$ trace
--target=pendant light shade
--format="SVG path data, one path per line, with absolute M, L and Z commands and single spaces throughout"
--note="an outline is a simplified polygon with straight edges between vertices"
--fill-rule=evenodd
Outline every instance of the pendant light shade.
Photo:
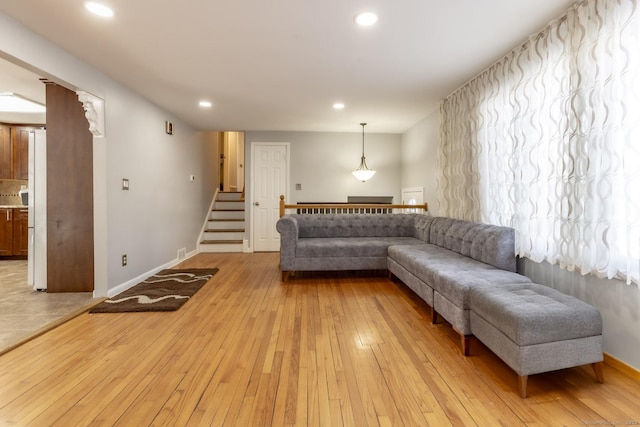
M 357 169 L 352 171 L 352 175 L 363 182 L 367 181 L 369 179 L 375 175 L 376 171 L 368 168 L 366 162 L 364 147 L 364 128 L 366 125 L 366 123 L 359 123 L 362 127 L 362 154 L 360 164 Z

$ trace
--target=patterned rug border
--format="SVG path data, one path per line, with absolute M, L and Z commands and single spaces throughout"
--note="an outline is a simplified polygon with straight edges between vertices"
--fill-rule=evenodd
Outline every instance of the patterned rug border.
M 219 268 L 186 268 L 184 269 L 165 269 L 151 276 L 130 288 L 90 309 L 88 313 L 110 313 L 143 312 L 176 311 L 187 301 L 218 272 Z

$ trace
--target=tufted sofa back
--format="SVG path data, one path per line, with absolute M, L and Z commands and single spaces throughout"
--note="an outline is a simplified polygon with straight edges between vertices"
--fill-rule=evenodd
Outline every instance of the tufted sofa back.
M 286 235 L 291 241 L 282 242 L 281 254 L 291 257 L 295 256 L 295 241 L 299 238 L 366 237 L 414 237 L 421 240 L 453 251 L 504 270 L 516 272 L 515 235 L 513 228 L 478 223 L 442 217 L 434 217 L 422 214 L 328 214 L 324 215 L 308 214 L 293 214 L 286 216 L 277 222 L 276 227 L 281 233 L 290 230 Z
M 420 239 L 430 243 L 457 252 L 461 254 L 504 270 L 516 272 L 515 241 L 515 235 L 514 228 L 484 224 L 442 217 L 424 217 L 422 225 L 417 224 L 423 228 L 422 234 L 429 237 Z
M 298 226 L 298 238 L 352 237 L 415 237 L 415 222 L 417 217 L 425 215 L 411 214 L 337 214 L 315 215 L 293 214 Z

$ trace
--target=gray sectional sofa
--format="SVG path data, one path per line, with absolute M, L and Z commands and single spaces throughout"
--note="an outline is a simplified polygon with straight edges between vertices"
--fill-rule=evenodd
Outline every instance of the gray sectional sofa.
M 432 307 L 433 322 L 437 323 L 439 315 L 447 320 L 461 337 L 462 352 L 469 355 L 470 338 L 474 333 L 472 318 L 482 337 L 488 341 L 487 346 L 517 372 L 520 378 L 520 395 L 526 397 L 526 379 L 529 374 L 589 363 L 593 363 L 598 380 L 602 380 L 602 325 L 599 312 L 581 301 L 555 291 L 546 293 L 547 287 L 531 283 L 531 279 L 516 272 L 516 258 L 514 252 L 514 230 L 510 228 L 419 214 L 291 214 L 279 219 L 276 226 L 281 235 L 280 269 L 285 282 L 294 271 L 353 270 L 387 269 L 391 276 L 396 276 Z M 515 322 L 525 330 L 536 329 L 535 312 L 537 306 L 542 314 L 550 302 L 563 307 L 551 321 L 556 327 L 537 335 L 535 344 L 545 344 L 534 348 L 527 339 L 522 340 L 521 332 L 513 333 L 511 328 Z M 527 310 L 514 309 L 496 317 L 486 312 L 487 302 L 476 296 L 481 316 L 474 316 L 472 294 L 473 289 L 493 289 L 492 298 L 498 301 L 506 295 L 505 301 L 520 301 Z M 539 362 L 531 348 L 540 349 L 557 348 L 563 363 Z M 589 326 L 581 329 L 566 330 L 563 320 L 574 316 L 581 316 Z M 529 293 L 535 289 L 546 298 L 513 298 L 513 289 L 522 289 L 524 285 Z M 588 343 L 589 353 L 578 355 L 571 355 L 571 349 L 584 350 L 584 343 Z M 556 333 L 558 329 L 564 329 L 563 333 Z M 576 304 L 566 304 L 570 300 Z

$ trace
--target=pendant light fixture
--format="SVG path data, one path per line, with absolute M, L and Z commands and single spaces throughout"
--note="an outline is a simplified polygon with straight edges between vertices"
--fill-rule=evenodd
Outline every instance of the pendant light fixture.
M 357 169 L 352 171 L 352 174 L 359 180 L 364 182 L 373 177 L 376 171 L 368 168 L 366 163 L 364 147 L 364 128 L 367 123 L 359 123 L 362 127 L 362 154 L 360 164 Z

